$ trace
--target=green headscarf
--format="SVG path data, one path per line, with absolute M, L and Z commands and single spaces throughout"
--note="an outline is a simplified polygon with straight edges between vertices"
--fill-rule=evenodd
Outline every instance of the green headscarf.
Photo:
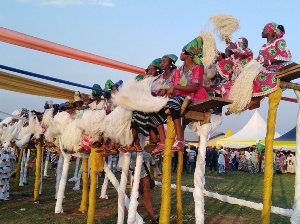
M 101 91 L 92 90 L 92 95 L 101 97 L 103 94 Z M 102 90 L 100 89 L 102 89 L 100 85 L 99 84 L 95 84 L 94 83 L 93 88 L 98 89 Z
M 186 50 L 193 58 L 194 63 L 197 64 L 202 65 L 200 66 L 204 67 L 202 62 L 201 59 L 203 56 L 203 41 L 202 37 L 198 36 L 182 48 L 184 49 L 182 50 Z
M 144 76 L 142 75 L 138 75 L 134 78 L 139 81 L 144 79 Z
M 159 69 L 159 73 L 162 73 L 161 64 L 160 66 L 161 60 L 161 58 L 158 58 L 154 60 L 150 63 L 149 67 L 150 66 L 152 65 L 155 66 Z
M 172 64 L 175 64 L 178 58 L 175 54 L 167 54 L 162 57 L 168 57 L 170 59 L 172 59 L 170 60 L 174 63 Z
M 111 91 L 111 89 L 114 84 L 111 80 L 107 80 L 105 84 L 105 86 L 104 90 L 109 91 Z

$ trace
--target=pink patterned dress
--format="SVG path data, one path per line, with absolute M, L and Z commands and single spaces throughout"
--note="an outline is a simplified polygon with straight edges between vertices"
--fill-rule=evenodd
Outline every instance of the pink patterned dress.
M 244 38 L 239 38 L 236 42 L 237 49 L 230 49 L 233 51 L 234 55 L 234 68 L 233 75 L 232 79 L 235 80 L 241 72 L 244 67 L 253 59 L 253 53 L 251 49 L 243 46 L 243 39 L 246 39 Z
M 288 64 L 292 59 L 291 53 L 284 39 L 280 38 L 273 42 L 265 44 L 261 47 L 257 61 L 262 62 L 266 60 L 277 59 L 283 62 L 277 63 L 273 63 L 262 71 L 256 77 L 253 82 L 253 97 L 257 97 L 267 95 L 273 92 L 277 89 L 276 80 L 276 74 L 280 69 Z
M 196 65 L 186 73 L 183 72 L 183 66 L 182 66 L 178 69 L 176 69 L 173 78 L 173 85 L 177 85 L 186 86 L 190 85 L 193 83 L 198 83 L 199 85 L 198 89 L 194 93 L 190 93 L 181 91 L 177 91 L 176 90 L 175 95 L 180 96 L 190 96 L 192 102 L 197 102 L 205 99 L 209 97 L 206 91 L 202 86 L 204 71 L 201 65 Z
M 222 59 L 217 65 L 218 74 L 220 75 L 221 79 L 221 80 L 214 88 L 216 93 L 220 94 L 221 96 L 225 98 L 229 98 L 229 96 L 230 90 L 233 84 L 232 75 L 233 73 L 234 63 L 231 57 L 228 59 Z

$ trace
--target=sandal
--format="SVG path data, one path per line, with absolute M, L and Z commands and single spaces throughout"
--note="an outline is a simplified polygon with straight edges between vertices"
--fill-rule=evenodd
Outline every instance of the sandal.
M 142 148 L 140 147 L 142 146 L 133 145 L 135 146 L 128 146 L 126 151 L 131 153 L 134 152 L 143 152 Z
M 144 150 L 150 153 L 156 148 L 157 148 L 158 144 L 157 142 L 152 142 L 148 144 L 144 147 Z
M 118 149 L 120 152 L 127 153 L 127 146 L 120 146 Z
M 184 141 L 176 140 L 175 139 L 175 143 L 173 145 L 170 150 L 173 152 L 179 151 L 184 149 L 185 145 L 185 141 L 183 140 Z M 180 143 L 182 146 L 179 146 Z
M 153 155 L 154 155 L 158 153 L 163 152 L 165 149 L 165 144 L 161 143 L 158 143 L 156 148 L 150 153 Z

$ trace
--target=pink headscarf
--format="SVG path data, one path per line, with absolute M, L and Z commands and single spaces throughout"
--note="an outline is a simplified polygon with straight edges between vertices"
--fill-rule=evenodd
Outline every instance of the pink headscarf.
M 278 28 L 278 24 L 277 24 L 273 22 L 272 23 L 268 23 L 265 27 L 266 28 L 273 34 L 274 34 L 276 38 L 280 38 L 283 37 L 284 33 L 285 32 L 283 32 L 279 29 Z
M 241 48 L 242 49 L 246 48 L 245 47 L 243 41 L 243 40 L 247 41 L 248 40 L 244 37 L 241 37 L 237 39 L 236 43 L 237 47 Z

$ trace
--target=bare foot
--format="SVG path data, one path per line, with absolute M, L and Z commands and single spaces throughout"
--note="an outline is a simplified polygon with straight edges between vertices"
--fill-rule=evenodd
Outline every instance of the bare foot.
M 248 105 L 246 106 L 244 110 L 249 110 L 247 109 L 251 110 L 256 109 L 260 107 L 260 98 L 258 97 L 254 98 L 252 98 L 252 99 Z

